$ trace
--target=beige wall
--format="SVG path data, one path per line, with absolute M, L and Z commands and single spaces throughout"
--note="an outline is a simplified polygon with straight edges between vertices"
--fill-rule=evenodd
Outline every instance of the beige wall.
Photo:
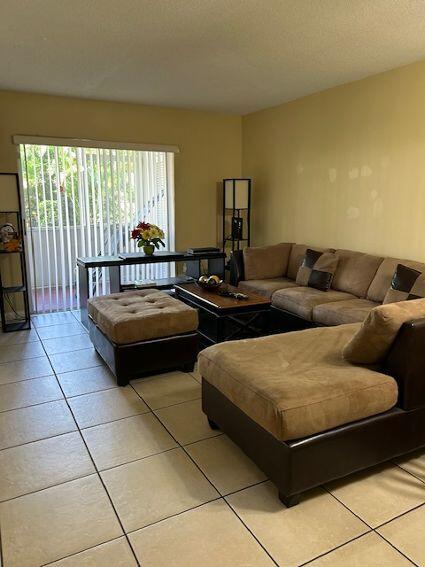
M 254 240 L 258 244 L 288 240 L 327 246 L 343 247 L 425 261 L 425 62 L 420 62 L 249 115 L 243 118 L 243 175 L 254 177 Z
M 175 172 L 176 247 L 182 249 L 191 246 L 215 245 L 217 241 L 217 182 L 224 177 L 238 177 L 241 172 L 241 118 L 237 116 L 131 104 L 103 102 L 14 92 L 0 92 L 0 171 L 13 172 L 17 171 L 17 154 L 11 138 L 14 134 L 68 137 L 143 143 L 174 144 L 180 146 L 180 154 L 176 155 Z M 0 197 L 1 202 L 6 198 L 4 192 Z

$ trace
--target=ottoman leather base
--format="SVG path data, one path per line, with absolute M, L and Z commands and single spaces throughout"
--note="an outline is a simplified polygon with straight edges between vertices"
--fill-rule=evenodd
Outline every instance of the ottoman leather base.
M 175 369 L 180 369 L 186 372 L 193 370 L 198 352 L 198 336 L 196 331 L 173 336 L 153 339 L 127 344 L 118 344 L 111 341 L 89 317 L 89 334 L 94 347 L 116 377 L 118 385 L 123 386 L 127 385 L 131 379 L 142 377 L 153 373 Z

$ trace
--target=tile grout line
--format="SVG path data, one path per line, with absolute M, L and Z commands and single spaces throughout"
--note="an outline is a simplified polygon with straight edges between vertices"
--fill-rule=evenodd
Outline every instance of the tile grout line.
M 80 554 L 96 548 L 118 540 L 126 536 L 125 535 L 125 534 L 98 544 L 94 546 L 89 547 L 85 549 L 69 555 L 64 556 L 57 560 L 51 561 L 47 563 L 43 563 L 40 567 L 48 567 L 59 561 L 62 561 L 69 558 L 75 557 Z
M 123 533 L 131 550 L 137 564 L 140 567 L 140 564 L 132 545 L 124 529 L 124 527 L 118 514 L 110 495 L 100 474 L 96 464 L 91 453 L 77 422 L 76 418 L 70 406 L 60 383 L 57 377 L 50 359 L 49 358 L 49 362 L 55 374 L 56 379 L 64 397 L 69 410 L 76 425 L 77 429 L 84 444 L 91 460 L 95 470 L 98 478 L 106 494 L 115 515 Z
M 411 559 L 403 552 L 396 547 L 392 542 L 388 540 L 381 534 L 375 530 L 374 529 L 374 533 L 395 550 L 404 557 L 413 565 L 416 567 L 421 567 L 417 564 Z
M 221 497 L 216 499 L 217 500 L 222 499 L 229 508 L 234 512 L 236 516 L 257 544 L 261 547 L 274 563 L 278 566 L 267 550 L 246 525 L 239 516 L 235 513 L 231 507 L 227 502 L 218 489 L 214 484 L 207 476 L 204 472 L 192 457 L 185 448 L 172 434 L 165 425 L 156 414 L 152 412 L 153 414 L 159 422 L 175 441 L 178 445 L 201 473 L 214 489 Z M 137 391 L 136 392 L 143 401 L 148 405 L 147 403 Z M 208 503 L 207 502 L 200 505 L 199 507 Z M 186 510 L 180 513 L 188 512 Z M 218 438 L 218 435 L 213 436 Z
M 220 495 L 220 497 L 201 504 L 200 505 L 181 512 L 177 514 L 162 519 L 158 521 L 128 533 L 133 533 L 151 525 L 161 522 L 173 517 L 184 513 L 188 511 L 192 510 L 209 503 L 215 501 L 222 499 L 226 504 L 233 512 L 241 522 L 245 526 L 247 530 L 257 542 L 265 551 L 270 558 L 274 561 L 273 559 L 267 551 L 252 533 L 249 528 L 245 525 L 243 521 L 237 514 L 233 509 L 229 503 L 225 499 L 226 497 L 256 485 L 266 482 L 267 481 L 261 481 L 252 485 L 243 488 L 233 492 L 222 496 L 216 487 L 208 478 L 202 470 L 192 458 L 185 449 L 185 445 L 183 445 L 172 435 L 154 412 L 147 402 L 143 398 L 135 389 L 132 384 L 129 384 L 131 388 L 135 391 L 139 398 L 145 403 L 152 413 L 160 423 L 167 431 L 177 444 L 178 448 L 181 448 L 189 458 L 195 465 L 200 471 L 207 480 Z M 385 525 L 413 511 L 414 510 L 424 506 L 424 503 L 418 505 L 413 508 L 408 510 L 381 524 L 375 528 L 373 528 L 367 524 L 367 522 L 360 517 L 349 508 L 342 502 L 331 492 L 323 486 L 322 488 L 332 496 L 342 505 L 350 512 L 369 528 L 369 531 L 354 538 L 345 543 L 340 545 L 325 553 L 314 558 L 303 564 L 306 565 L 311 562 L 318 558 L 328 554 L 337 549 L 370 533 L 375 533 L 392 547 L 399 553 L 402 555 L 410 562 L 414 565 L 417 565 L 402 552 L 390 542 L 386 540 L 384 536 L 383 536 L 378 532 L 376 530 Z M 95 468 L 95 473 L 91 473 L 91 475 L 95 474 L 97 474 L 100 478 L 103 485 L 101 477 L 100 472 L 94 462 L 90 452 L 83 438 L 83 442 L 85 445 L 91 459 Z M 409 474 L 413 477 L 422 482 L 425 482 L 420 478 L 418 478 L 415 474 L 411 473 L 396 463 L 389 461 L 393 464 Z M 76 419 L 70 407 L 68 402 L 68 398 L 63 391 L 60 382 L 59 386 L 64 396 L 64 398 L 72 414 L 74 421 L 76 422 Z M 110 497 L 111 504 L 123 530 L 124 535 L 127 535 L 120 521 L 119 517 L 117 513 Z M 184 402 L 180 402 L 176 404 L 172 404 L 169 406 L 165 406 L 162 408 L 156 408 L 159 409 L 163 409 L 167 407 L 171 407 L 185 403 L 189 401 L 196 401 L 194 400 L 185 400 Z M 207 437 L 187 444 L 187 446 L 206 440 L 212 437 Z M 76 423 L 77 426 L 77 430 L 81 437 L 83 437 L 82 433 L 78 423 Z M 66 432 L 50 437 L 55 437 L 71 433 L 73 432 Z M 155 455 L 150 455 L 130 462 L 134 462 Z M 114 468 L 128 464 L 129 463 L 123 463 L 120 465 L 116 465 L 116 467 L 110 467 Z M 59 383 L 55 370 L 53 374 L 55 378 Z M 125 419 L 129 417 L 136 417 L 134 416 L 127 416 L 119 419 Z M 76 479 L 71 480 L 78 480 L 78 478 L 84 478 L 89 475 L 84 475 L 83 477 L 79 477 Z M 47 357 L 49 359 L 49 363 L 52 367 L 52 364 L 48 354 Z M 109 494 L 104 484 L 103 486 L 109 497 Z M 0 553 L 2 552 L 1 545 L 1 537 L 0 540 Z M 135 414 L 138 415 L 145 415 L 150 412 L 146 412 L 143 414 Z M 134 551 L 129 541 L 129 543 L 134 555 Z M 97 547 L 103 544 L 97 544 L 99 545 L 93 546 L 93 548 Z M 192 375 L 191 377 L 198 383 L 199 383 Z M 100 390 L 101 391 L 106 391 L 111 388 Z M 81 552 L 80 550 L 78 553 L 72 555 L 76 555 Z M 87 394 L 93 393 L 97 393 L 95 392 L 90 392 Z M 70 397 L 79 397 L 80 395 L 75 396 Z M 35 405 L 41 405 L 39 404 L 32 404 Z M 24 409 L 22 408 L 15 408 L 18 409 Z M 61 352 L 56 354 L 62 354 Z M 94 366 L 89 368 L 95 368 Z M 31 407 L 30 405 L 25 407 Z M 104 425 L 103 423 L 98 425 Z M 94 425 L 89 427 L 95 427 Z M 156 453 L 157 455 L 162 453 Z M 80 350 L 85 350 L 83 349 L 77 349 Z M 72 352 L 77 352 L 75 351 L 69 351 Z M 48 402 L 42 402 L 45 403 L 50 403 Z M 116 419 L 112 422 L 117 421 Z M 111 470 L 109 469 L 103 469 L 106 470 Z M 33 358 L 38 358 L 37 356 Z M 28 358 L 24 360 L 29 360 Z M 72 370 L 68 372 L 73 372 Z M 8 409 L 4 411 L 9 411 Z M 105 423 L 110 423 L 109 421 Z M 82 429 L 87 429 L 86 427 Z M 68 480 L 64 482 L 69 482 Z M 63 482 L 59 484 L 64 484 Z M 49 486 L 45 488 L 50 488 Z M 38 492 L 37 490 L 33 492 Z M 118 539 L 117 537 L 113 539 Z M 112 539 L 108 541 L 113 541 Z M 102 543 L 107 543 L 106 541 Z M 37 331 L 35 327 L 36 333 Z M 24 445 L 28 443 L 22 444 Z M 166 452 L 170 450 L 164 451 Z M 43 348 L 44 350 L 44 344 Z M 81 394 L 82 395 L 86 394 Z
M 390 463 L 399 468 L 403 471 L 409 474 L 421 482 L 425 484 L 425 479 L 423 479 L 419 476 L 404 468 L 400 465 L 397 463 L 393 461 L 389 461 Z

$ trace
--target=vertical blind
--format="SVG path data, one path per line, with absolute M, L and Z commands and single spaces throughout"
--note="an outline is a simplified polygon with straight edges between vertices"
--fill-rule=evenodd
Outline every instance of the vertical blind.
M 141 220 L 156 224 L 164 230 L 166 249 L 169 249 L 173 229 L 170 207 L 173 161 L 173 154 L 169 152 L 30 144 L 20 144 L 20 151 L 24 192 L 29 263 L 33 311 L 40 312 L 79 308 L 78 272 L 75 258 L 117 254 L 137 251 L 136 243 L 130 238 L 131 229 Z M 124 266 L 120 275 L 124 284 L 138 280 L 168 277 L 169 264 L 155 264 L 146 266 Z M 89 270 L 89 296 L 109 293 L 108 272 L 106 268 Z

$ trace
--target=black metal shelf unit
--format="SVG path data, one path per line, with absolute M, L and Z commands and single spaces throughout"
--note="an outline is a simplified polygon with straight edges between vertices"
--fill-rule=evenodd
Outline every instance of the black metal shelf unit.
M 18 174 L 0 173 L 0 177 L 6 175 L 15 177 L 16 182 L 17 198 L 19 205 L 18 210 L 12 211 L 4 211 L 0 210 L 0 227 L 9 223 L 15 227 L 18 237 L 20 240 L 19 249 L 10 251 L 2 249 L 0 251 L 0 311 L 2 328 L 3 332 L 8 332 L 29 329 L 31 329 L 27 279 L 24 236 L 22 216 L 20 207 Z M 11 278 L 11 267 L 9 262 L 7 266 L 9 274 L 6 281 L 6 258 L 10 257 L 15 258 L 18 254 L 18 261 L 13 267 L 13 271 L 19 269 L 18 282 L 8 282 Z
M 233 178 L 229 179 L 223 179 L 223 218 L 222 227 L 223 233 L 222 237 L 223 249 L 228 259 L 235 250 L 240 250 L 246 246 L 250 246 L 251 238 L 251 199 L 252 181 L 248 178 Z

